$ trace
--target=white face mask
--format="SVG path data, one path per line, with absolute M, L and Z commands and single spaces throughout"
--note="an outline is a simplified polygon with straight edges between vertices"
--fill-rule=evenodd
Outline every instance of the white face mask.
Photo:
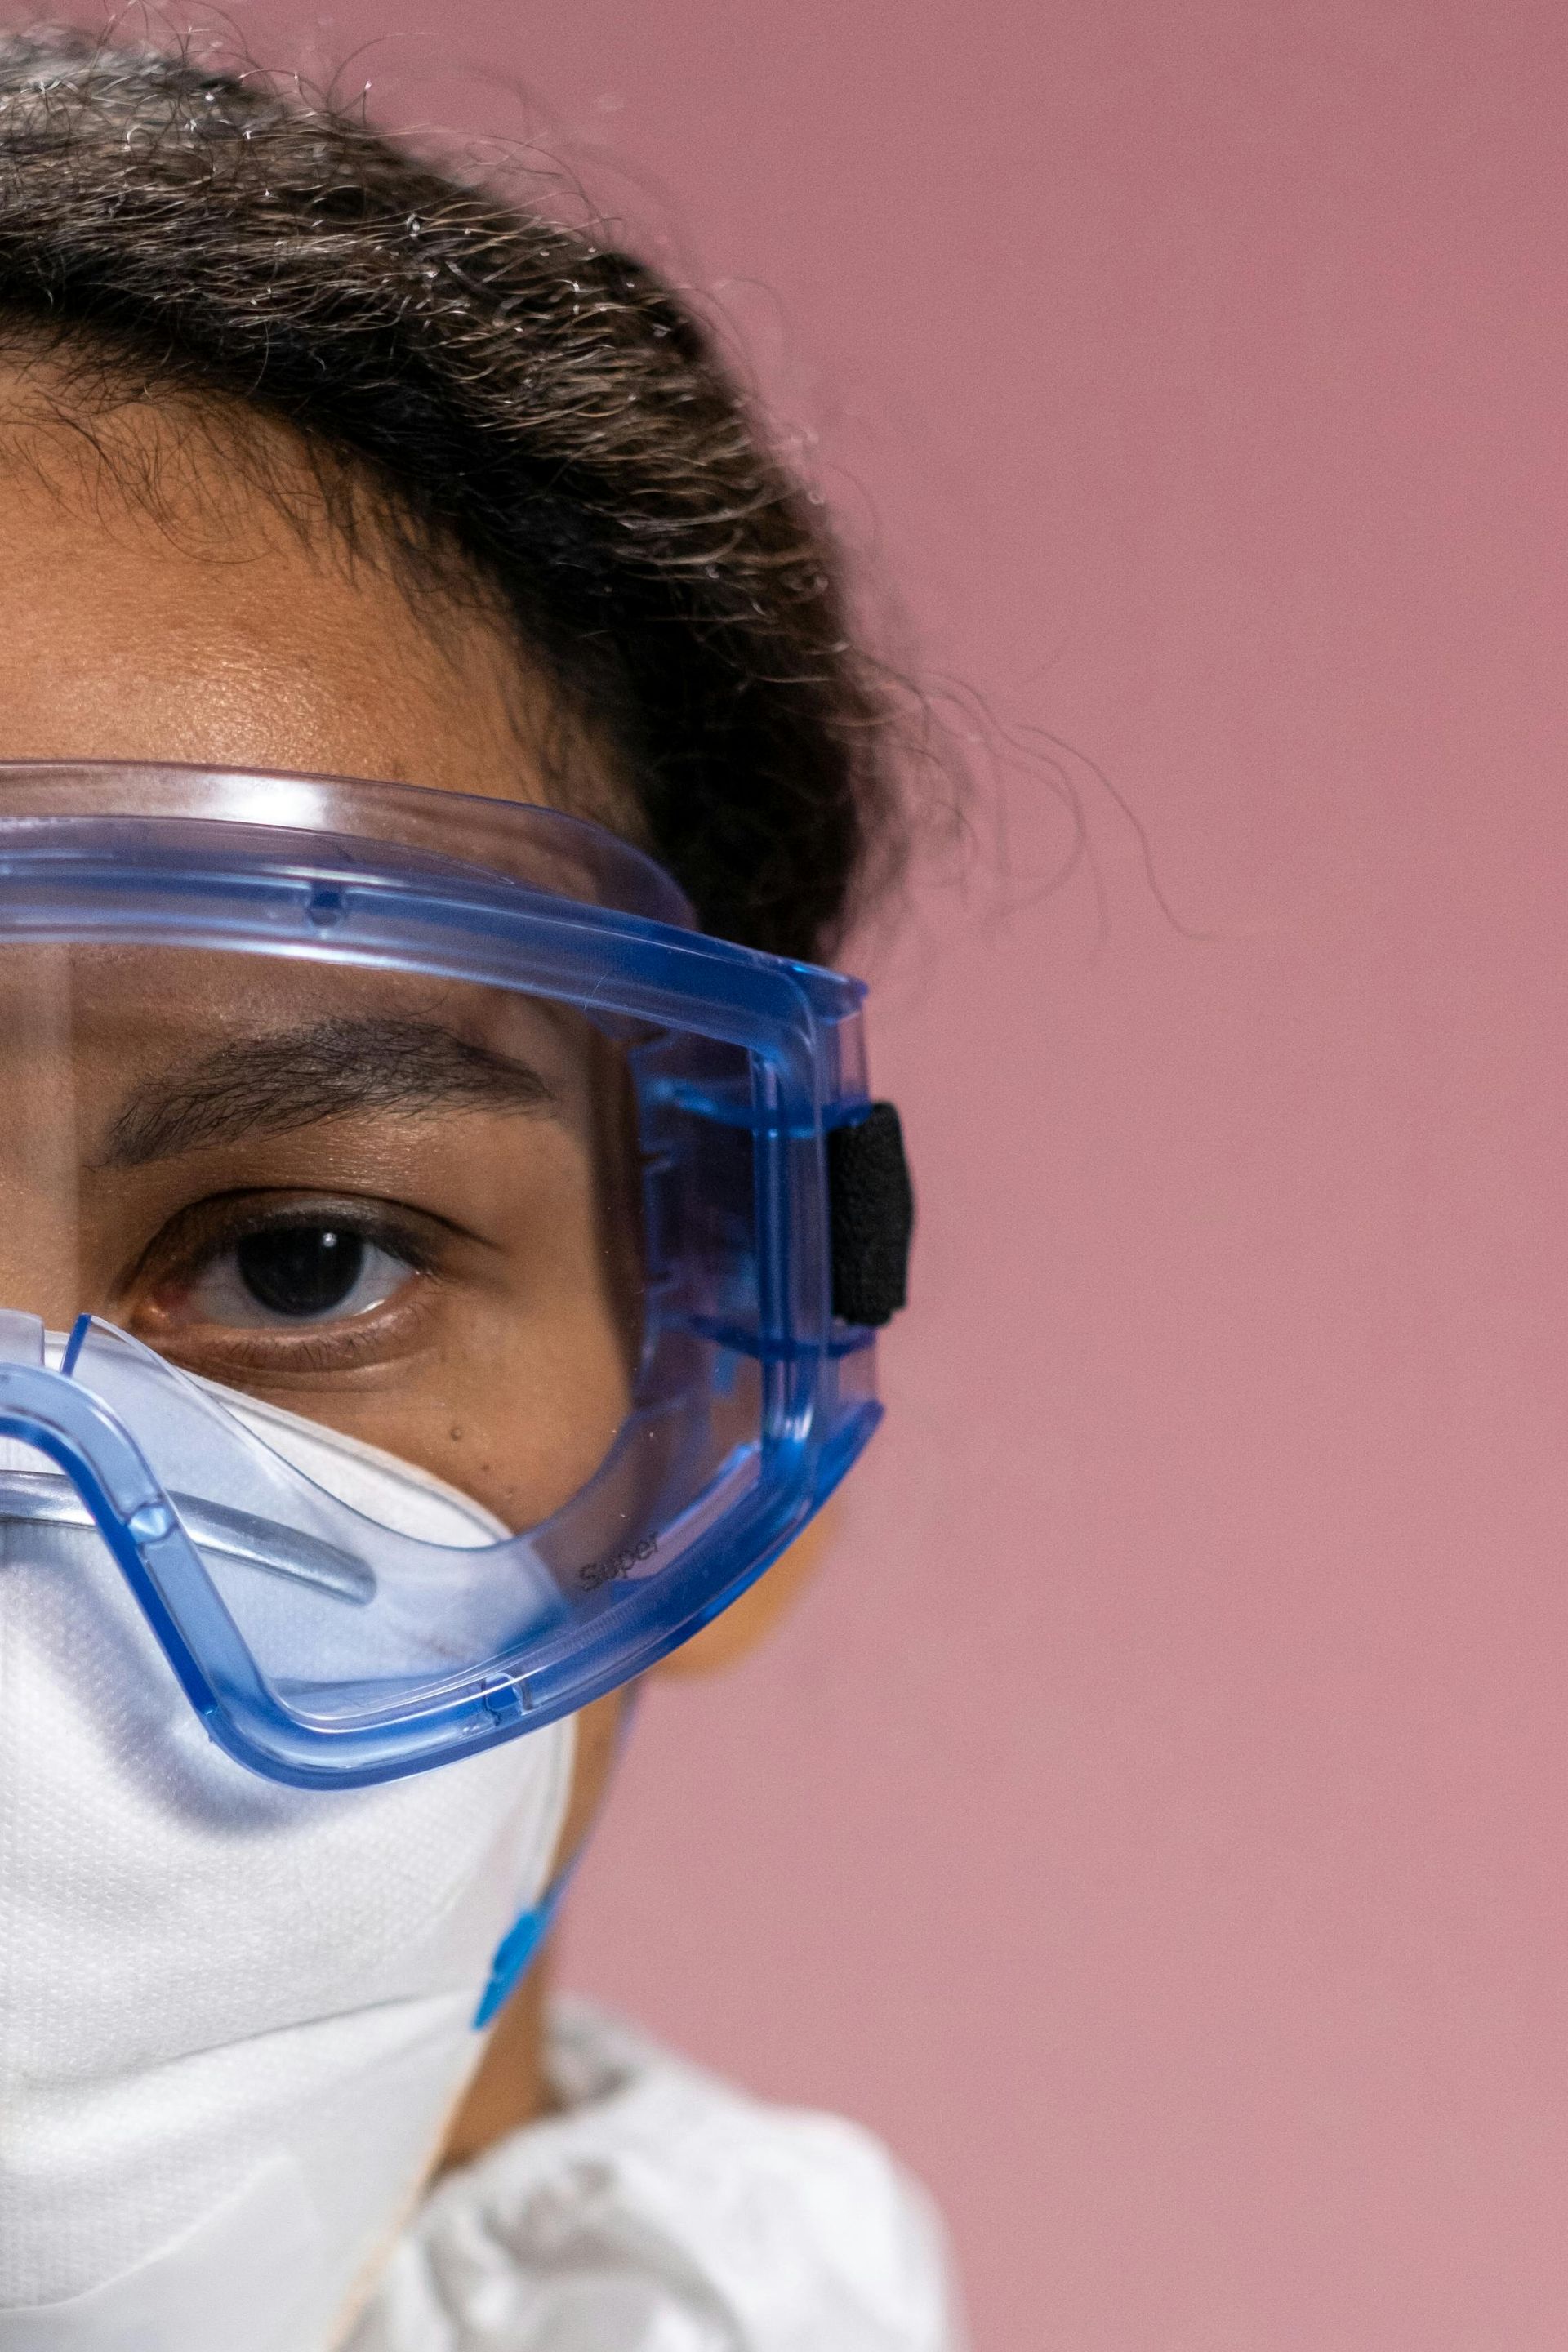
M 341 2336 L 415 2200 L 484 2044 L 473 2022 L 499 1943 L 544 1888 L 567 1801 L 574 1741 L 570 1720 L 398 1782 L 344 1791 L 292 1790 L 251 1775 L 209 1742 L 95 1532 L 14 1521 L 0 1528 L 0 2352 L 323 2352 Z M 485 1543 L 504 1530 L 475 1504 L 380 1453 L 230 1394 L 225 1400 L 271 1444 L 363 1512 L 433 1541 Z M 7 1464 L 46 1466 L 9 1445 Z

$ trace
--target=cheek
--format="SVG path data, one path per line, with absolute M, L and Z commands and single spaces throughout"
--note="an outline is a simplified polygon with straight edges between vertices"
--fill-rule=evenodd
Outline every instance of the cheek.
M 629 1408 L 632 1386 L 625 1352 L 614 1318 L 579 1304 L 552 1328 L 502 1315 L 480 1318 L 424 1355 L 416 1379 L 401 1381 L 394 1391 L 340 1392 L 329 1398 L 280 1395 L 279 1400 L 427 1471 L 473 1496 L 515 1531 L 533 1526 L 567 1503 L 599 1468 Z
M 600 1466 L 630 1405 L 630 1378 L 621 1339 L 609 1311 L 590 1312 L 580 1305 L 549 1330 L 501 1323 L 490 1333 L 479 1332 L 440 1364 L 438 1379 L 423 1411 L 400 1414 L 401 1432 L 375 1434 L 374 1439 L 470 1494 L 516 1529 L 536 1524 L 570 1500 Z
M 534 1526 L 567 1503 L 598 1470 L 630 1408 L 638 1336 L 636 1254 L 574 1150 L 507 1200 L 508 1221 L 518 1245 L 504 1254 L 505 1278 L 459 1293 L 459 1304 L 436 1318 L 428 1344 L 391 1377 L 361 1389 L 280 1399 L 438 1475 L 473 1496 L 514 1530 Z

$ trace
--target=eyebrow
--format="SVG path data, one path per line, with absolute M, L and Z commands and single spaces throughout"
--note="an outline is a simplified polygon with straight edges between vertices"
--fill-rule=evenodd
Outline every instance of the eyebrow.
M 115 1117 L 99 1167 L 128 1170 L 184 1152 L 256 1136 L 276 1136 L 355 1113 L 385 1109 L 414 1118 L 464 1107 L 548 1114 L 558 1108 L 555 1091 L 537 1071 L 437 1024 L 407 1019 L 342 1019 L 235 1040 L 140 1089 Z

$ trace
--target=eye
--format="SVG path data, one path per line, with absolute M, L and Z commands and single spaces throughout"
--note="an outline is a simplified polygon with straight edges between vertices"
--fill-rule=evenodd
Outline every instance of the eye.
M 270 1224 L 243 1234 L 209 1260 L 185 1287 L 185 1312 L 205 1322 L 222 1324 L 313 1323 L 366 1314 L 390 1298 L 415 1271 L 409 1261 L 348 1225 L 318 1220 Z

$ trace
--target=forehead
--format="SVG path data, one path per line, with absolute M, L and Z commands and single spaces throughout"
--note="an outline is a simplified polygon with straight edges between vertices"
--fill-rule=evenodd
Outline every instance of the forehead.
M 413 593 L 370 537 L 353 548 L 331 520 L 315 471 L 285 430 L 245 420 L 242 464 L 218 422 L 186 404 L 126 401 L 86 419 L 59 416 L 37 366 L 0 363 L 0 760 L 116 758 L 357 775 L 539 802 L 551 796 L 534 745 L 549 739 L 548 695 L 503 622 L 483 601 Z

